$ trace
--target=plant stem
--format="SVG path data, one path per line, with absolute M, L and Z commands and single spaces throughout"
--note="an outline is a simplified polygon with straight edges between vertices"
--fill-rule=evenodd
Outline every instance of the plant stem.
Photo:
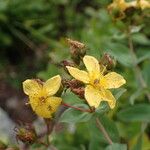
M 139 81 L 142 87 L 143 88 L 147 88 L 147 85 L 145 81 L 141 72 L 141 70 L 137 63 L 137 58 L 136 53 L 135 53 L 132 39 L 130 25 L 128 28 L 128 33 L 127 31 L 128 35 L 128 40 L 129 48 L 131 55 L 133 59 L 134 69 L 135 75 Z M 148 92 L 146 92 L 146 95 L 150 103 L 150 93 Z
M 51 119 L 47 118 L 48 119 L 45 118 L 44 120 L 46 124 L 47 129 L 46 133 L 46 137 L 47 145 L 49 146 L 50 145 L 49 136 L 51 134 L 54 124 L 53 124 Z
M 103 134 L 106 140 L 107 140 L 110 145 L 113 144 L 113 143 L 110 137 L 104 127 L 101 122 L 98 118 L 96 118 L 96 122 L 97 126 L 99 129 Z
M 36 142 L 38 143 L 45 146 L 45 147 L 49 147 L 47 146 L 49 145 L 39 140 Z
M 73 106 L 70 105 L 63 102 L 62 103 L 63 106 L 72 108 L 83 112 L 87 112 L 92 113 L 93 111 L 89 109 L 85 109 Z

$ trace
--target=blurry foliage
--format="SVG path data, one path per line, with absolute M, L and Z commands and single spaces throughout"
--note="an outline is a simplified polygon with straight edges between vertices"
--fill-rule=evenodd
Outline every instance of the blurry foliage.
M 83 10 L 88 6 L 92 6 L 97 9 L 101 4 L 97 1 L 90 2 L 86 2 L 83 0 L 74 1 L 64 0 L 56 0 L 58 1 L 50 0 L 35 0 L 31 1 L 21 0 L 0 0 L 0 40 L 1 46 L 0 57 L 1 61 L 0 68 L 1 72 L 3 70 L 1 76 L 14 85 L 19 84 L 15 79 L 21 81 L 27 76 L 35 76 L 35 72 L 42 69 L 46 67 L 49 57 L 48 52 L 53 50 L 53 48 L 55 52 L 56 45 L 59 46 L 58 41 L 60 37 L 65 37 L 70 34 L 74 34 L 72 35 L 79 38 L 80 30 L 84 27 L 85 21 L 88 17 Z M 34 61 L 30 62 L 34 59 Z
M 150 21 L 149 10 L 144 10 L 141 15 L 134 16 L 138 18 L 133 24 L 132 35 L 135 51 L 138 58 L 136 63 L 140 67 L 148 88 L 144 89 L 136 78 L 133 70 L 135 66 L 132 61 L 132 57 L 129 51 L 128 42 L 126 36 L 127 24 L 120 21 L 115 22 L 107 12 L 106 8 L 110 1 L 102 0 L 103 1 L 95 0 L 91 1 L 81 0 L 72 1 L 66 0 L 0 0 L 0 56 L 1 61 L 0 66 L 0 79 L 4 79 L 14 86 L 21 87 L 20 83 L 26 78 L 31 78 L 37 76 L 43 79 L 48 79 L 49 77 L 59 73 L 67 77 L 59 63 L 65 59 L 70 59 L 69 54 L 69 49 L 66 44 L 65 39 L 68 36 L 83 42 L 88 48 L 87 53 L 99 58 L 100 58 L 105 51 L 109 53 L 118 61 L 116 70 L 124 76 L 127 81 L 126 87 L 127 91 L 124 88 L 119 96 L 122 95 L 117 103 L 117 107 L 108 113 L 108 116 L 101 116 L 101 109 L 97 114 L 115 143 L 108 147 L 105 139 L 95 125 L 90 121 L 86 124 L 82 122 L 92 119 L 85 114 L 81 114 L 75 110 L 69 109 L 63 114 L 60 121 L 65 122 L 73 122 L 69 124 L 65 124 L 66 129 L 57 133 L 53 133 L 52 142 L 61 150 L 83 150 L 87 149 L 92 150 L 119 150 L 127 150 L 126 145 L 116 143 L 123 143 L 128 145 L 133 150 L 147 150 L 150 148 L 149 139 L 149 135 L 150 131 L 147 125 L 145 131 L 141 131 L 144 123 L 150 122 L 150 108 L 145 92 L 150 90 L 150 27 Z M 73 94 L 68 93 L 64 96 L 64 100 L 71 104 L 76 105 L 80 100 Z M 81 101 L 79 105 L 85 105 Z M 33 145 L 33 149 L 37 147 L 37 145 Z M 74 118 L 71 117 L 72 114 Z

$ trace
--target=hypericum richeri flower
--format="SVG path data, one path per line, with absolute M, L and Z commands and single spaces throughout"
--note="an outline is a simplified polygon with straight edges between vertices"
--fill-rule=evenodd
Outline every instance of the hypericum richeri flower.
M 28 79 L 23 82 L 23 89 L 25 94 L 29 96 L 29 103 L 31 106 L 34 112 L 38 115 L 44 118 L 51 118 L 53 113 L 56 112 L 57 109 L 61 103 L 62 99 L 59 97 L 54 96 L 52 95 L 56 94 L 60 87 L 61 83 L 61 77 L 58 75 L 48 79 L 44 84 L 42 81 L 34 79 Z
M 121 11 L 122 12 L 123 12 L 127 9 L 132 7 L 135 8 L 139 8 L 143 9 L 150 8 L 150 2 L 147 0 L 136 0 L 128 2 L 127 2 L 124 0 L 113 0 L 113 4 L 112 2 L 108 7 L 108 10 L 111 11 L 113 9 L 117 9 Z
M 113 0 L 113 4 L 112 2 L 108 7 L 109 10 L 113 9 L 117 9 L 123 12 L 124 11 L 128 8 L 131 7 L 136 7 L 136 3 L 138 2 L 135 1 L 127 2 L 124 0 Z
M 138 0 L 137 3 L 137 7 L 140 7 L 142 9 L 146 9 L 150 8 L 150 1 L 146 0 Z
M 126 83 L 125 79 L 120 75 L 115 72 L 111 72 L 106 74 L 104 74 L 106 70 L 106 67 L 102 65 L 99 65 L 99 63 L 97 59 L 91 56 L 86 55 L 85 57 L 84 55 L 83 61 L 88 71 L 88 72 L 81 70 L 78 69 L 73 67 L 67 66 L 67 68 L 70 74 L 76 79 L 86 84 L 85 90 L 85 94 L 84 95 L 89 105 L 89 106 L 97 108 L 100 105 L 101 101 L 107 101 L 110 107 L 110 108 L 114 108 L 116 101 L 109 89 L 115 88 L 119 88 L 122 85 Z

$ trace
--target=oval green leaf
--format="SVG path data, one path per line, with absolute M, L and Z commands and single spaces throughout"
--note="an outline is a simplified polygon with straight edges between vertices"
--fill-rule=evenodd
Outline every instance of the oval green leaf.
M 136 105 L 135 105 L 131 107 L 126 108 L 126 109 L 120 111 L 117 115 L 120 120 L 127 122 L 150 122 L 150 104 L 138 104 Z

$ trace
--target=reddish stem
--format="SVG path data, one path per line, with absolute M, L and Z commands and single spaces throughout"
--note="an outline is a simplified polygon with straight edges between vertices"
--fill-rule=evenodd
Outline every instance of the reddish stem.
M 88 109 L 79 108 L 79 107 L 72 106 L 63 102 L 62 103 L 63 106 L 72 108 L 83 112 L 87 112 L 92 113 L 92 110 Z
M 38 143 L 45 146 L 46 147 L 50 146 L 49 145 L 39 140 L 36 142 Z

